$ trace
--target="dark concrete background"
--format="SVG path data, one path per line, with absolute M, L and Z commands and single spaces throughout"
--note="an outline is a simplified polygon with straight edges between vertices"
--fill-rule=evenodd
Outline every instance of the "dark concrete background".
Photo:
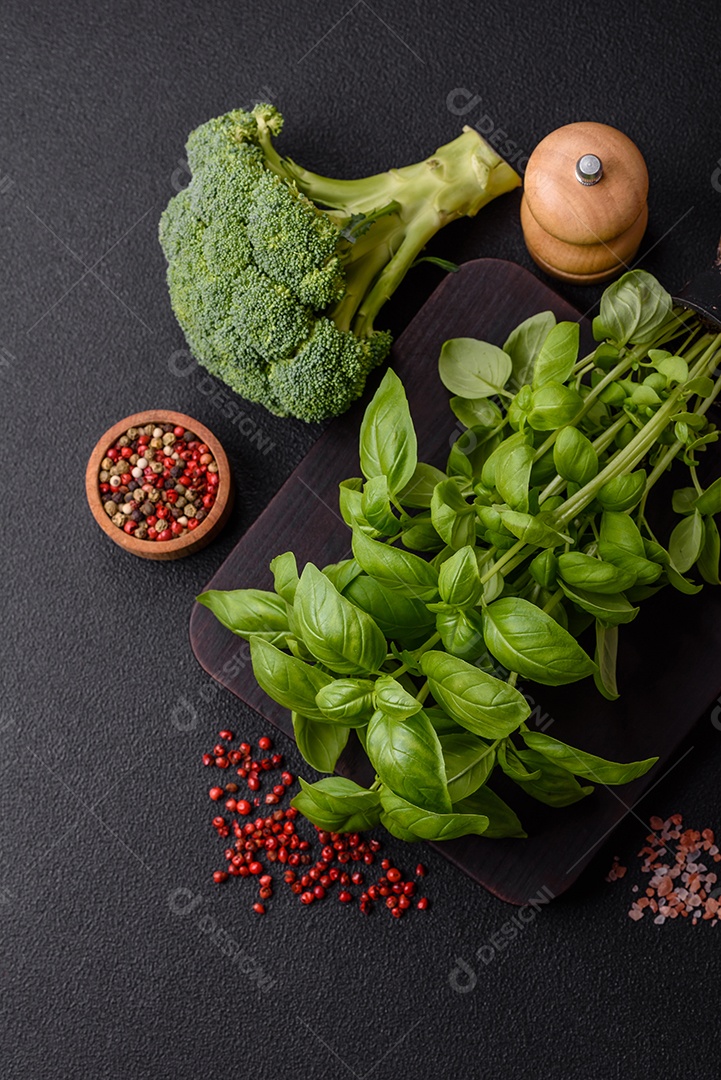
M 190 653 L 186 624 L 194 597 L 312 443 L 319 430 L 269 416 L 250 404 L 241 430 L 207 394 L 198 376 L 174 374 L 172 357 L 184 344 L 169 309 L 156 234 L 158 215 L 184 176 L 182 143 L 191 127 L 227 109 L 270 97 L 287 116 L 282 150 L 323 173 L 357 175 L 422 158 L 468 122 L 503 129 L 525 155 L 548 130 L 580 118 L 614 123 L 637 141 L 650 167 L 651 218 L 641 262 L 673 289 L 710 261 L 721 226 L 717 5 L 713 3 L 512 3 L 432 2 L 171 3 L 5 0 L 0 11 L 0 381 L 2 394 L 4 595 L 0 871 L 3 1012 L 0 1075 L 12 1080 L 240 1077 L 286 1080 L 401 1075 L 413 1080 L 435 1077 L 679 1077 L 691 1063 L 698 1080 L 718 1076 L 717 934 L 707 926 L 629 922 L 630 884 L 603 881 L 613 853 L 632 866 L 645 829 L 634 817 L 609 841 L 576 887 L 539 915 L 486 965 L 475 957 L 513 913 L 431 852 L 425 853 L 432 910 L 401 921 L 363 917 L 333 902 L 302 910 L 280 889 L 265 920 L 250 912 L 250 890 L 237 882 L 215 889 L 209 876 L 223 861 L 209 825 L 207 780 L 198 759 L 224 725 L 256 740 L 266 725 L 208 679 Z M 98 434 L 123 414 L 154 405 L 195 414 L 221 437 L 234 466 L 240 497 L 231 524 L 220 540 L 193 559 L 163 566 L 126 557 L 92 524 L 84 502 L 84 465 Z M 719 731 L 707 716 L 688 745 L 694 747 L 636 814 L 681 812 L 696 826 L 719 824 Z M 531 266 L 521 239 L 517 192 L 437 238 L 431 249 L 455 260 L 495 255 Z M 425 265 L 406 283 L 387 311 L 388 326 L 400 330 L 438 281 L 438 271 Z M 222 948 L 221 929 L 275 982 L 265 993 Z M 477 986 L 462 994 L 448 982 L 458 956 L 476 969 Z M 179 888 L 201 898 L 194 914 L 177 915 L 170 900 Z M 559 287 L 584 312 L 600 291 Z M 463 117 L 449 110 L 459 90 L 479 99 Z M 659 663 L 673 663 L 673 642 L 659 642 Z M 400 843 L 387 845 L 404 866 L 414 865 Z M 294 746 L 282 744 L 293 768 L 300 764 Z

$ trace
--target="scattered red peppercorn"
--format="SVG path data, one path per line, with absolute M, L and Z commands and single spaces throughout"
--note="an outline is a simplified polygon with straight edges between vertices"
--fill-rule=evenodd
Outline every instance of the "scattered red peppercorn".
M 422 877 L 426 875 L 426 870 L 425 866 L 421 863 L 419 863 L 416 868 L 415 872 L 416 876 Z
M 215 871 L 213 874 L 213 879 L 216 884 L 220 884 L 226 882 L 229 876 L 227 872 L 223 871 Z
M 258 914 L 263 915 L 267 912 L 263 903 L 257 902 L 253 904 L 253 911 Z
M 416 903 L 416 908 L 419 910 L 426 910 L 428 907 L 428 899 L 425 897 L 421 897 Z
M 259 739 L 258 744 L 259 749 L 266 751 L 271 750 L 273 745 L 270 738 L 264 736 Z
M 224 793 L 223 789 L 219 787 L 215 786 L 209 790 L 209 796 L 211 800 L 216 801 L 223 797 Z

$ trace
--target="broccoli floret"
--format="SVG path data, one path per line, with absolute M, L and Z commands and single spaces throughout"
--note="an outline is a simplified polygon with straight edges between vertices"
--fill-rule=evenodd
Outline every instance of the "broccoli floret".
M 278 414 L 314 421 L 343 412 L 362 392 L 369 371 L 387 357 L 391 345 L 390 334 L 374 330 L 375 318 L 426 244 L 443 225 L 463 215 L 473 216 L 487 201 L 521 183 L 515 172 L 471 129 L 421 163 L 359 180 L 333 180 L 314 174 L 279 156 L 272 142 L 282 129 L 282 117 L 273 106 L 262 104 L 248 112 L 237 110 L 209 121 L 190 134 L 186 148 L 193 179 L 169 204 L 160 221 L 160 241 L 168 262 L 168 283 L 172 307 L 195 358 L 240 394 Z
M 346 290 L 342 263 L 338 251 L 341 230 L 327 215 L 318 210 L 312 202 L 274 174 L 267 171 L 255 188 L 247 229 L 257 265 L 274 281 L 287 283 L 301 302 L 320 309 L 341 299 Z
M 272 391 L 287 414 L 302 417 L 308 421 L 316 421 L 344 412 L 362 392 L 368 374 L 387 354 L 390 348 L 390 335 L 379 333 L 364 341 L 359 340 L 352 332 L 339 330 L 333 321 L 327 318 L 319 318 L 314 325 L 312 335 L 296 354 L 273 365 L 269 372 L 269 383 Z

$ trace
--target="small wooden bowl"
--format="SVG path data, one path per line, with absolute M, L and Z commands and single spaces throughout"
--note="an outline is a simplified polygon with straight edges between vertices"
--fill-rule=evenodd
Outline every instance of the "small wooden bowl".
M 221 444 L 203 424 L 188 416 L 174 411 L 157 409 L 136 413 L 114 424 L 99 440 L 90 457 L 86 472 L 86 493 L 91 512 L 99 526 L 114 542 L 127 551 L 139 557 L 159 561 L 175 560 L 191 554 L 206 546 L 220 531 L 226 523 L 233 504 L 234 488 L 228 460 Z M 105 512 L 99 488 L 100 464 L 113 443 L 131 427 L 141 427 L 151 423 L 179 425 L 196 434 L 209 448 L 218 466 L 219 483 L 216 499 L 209 514 L 196 529 L 180 537 L 161 542 L 137 539 L 114 525 Z

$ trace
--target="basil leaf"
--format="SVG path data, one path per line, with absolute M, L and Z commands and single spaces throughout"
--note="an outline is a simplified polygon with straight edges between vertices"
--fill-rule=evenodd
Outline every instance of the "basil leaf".
M 363 575 L 354 579 L 343 594 L 357 606 L 371 615 L 388 639 L 404 642 L 414 642 L 429 636 L 435 621 L 423 602 L 394 591 L 388 590 L 373 578 Z
M 517 689 L 458 658 L 439 651 L 431 650 L 421 656 L 421 667 L 429 683 L 432 696 L 459 724 L 475 734 L 493 739 L 508 736 L 530 713 L 530 706 Z
M 572 372 L 578 356 L 580 336 L 580 327 L 578 323 L 563 321 L 551 329 L 546 338 L 535 362 L 533 377 L 533 387 L 537 388 L 549 382 L 565 383 Z
M 323 568 L 322 572 L 328 579 L 338 592 L 343 593 L 350 583 L 361 574 L 361 569 L 354 559 L 346 559 L 338 563 L 329 565 Z
M 596 670 L 595 665 L 573 637 L 548 614 L 528 601 L 517 597 L 504 597 L 489 605 L 484 612 L 484 635 L 488 649 L 508 670 L 517 672 L 522 676 L 546 685 L 562 685 L 582 679 Z
M 428 706 L 424 710 L 434 729 L 439 736 L 463 733 L 460 725 L 442 709 L 436 706 Z
M 503 349 L 511 356 L 513 385 L 518 388 L 532 381 L 536 359 L 548 335 L 557 322 L 552 311 L 544 311 L 530 317 L 519 324 L 511 333 L 504 344 Z
M 480 428 L 491 430 L 501 426 L 503 422 L 503 416 L 497 405 L 486 397 L 482 397 L 470 399 L 463 397 L 452 397 L 449 403 L 452 410 L 456 416 L 466 428 Z
M 528 770 L 509 739 L 504 741 L 498 746 L 498 761 L 502 771 L 512 779 L 521 782 L 531 781 L 539 779 L 541 775 L 541 769 Z
M 458 607 L 473 607 L 479 602 L 483 591 L 476 554 L 473 547 L 468 545 L 459 549 L 440 566 L 438 583 L 441 600 L 450 605 Z
M 634 576 L 636 584 L 643 585 L 653 584 L 661 575 L 663 568 L 658 564 L 643 557 L 639 557 L 620 545 L 601 540 L 597 548 L 599 556 L 605 561 L 612 564 Z
M 534 516 L 510 510 L 500 510 L 500 516 L 503 526 L 516 537 L 533 546 L 552 548 L 565 543 L 570 538 L 559 532 L 543 515 Z
M 721 580 L 719 576 L 719 565 L 721 553 L 721 542 L 718 529 L 713 517 L 706 517 L 704 521 L 704 544 L 697 563 L 699 571 L 704 580 L 710 584 L 715 585 L 721 584 Z
M 334 770 L 338 760 L 346 745 L 350 732 L 350 728 L 335 724 L 331 724 L 311 719 L 292 710 L 291 717 L 297 746 L 306 762 L 319 772 L 330 773 Z
M 479 814 L 451 813 L 438 814 L 414 805 L 383 786 L 380 793 L 382 809 L 381 822 L 392 835 L 405 841 L 424 840 L 436 841 L 453 839 L 460 836 L 473 834 L 481 835 L 487 830 L 489 823 L 488 817 Z
M 616 545 L 634 555 L 640 558 L 647 558 L 641 534 L 637 526 L 628 514 L 610 511 L 605 511 L 601 516 L 600 537 L 602 542 Z
M 554 381 L 549 381 L 534 391 L 530 410 L 528 414 L 528 423 L 535 430 L 541 431 L 548 430 L 554 430 L 573 421 L 582 407 L 583 403 L 579 393 L 574 389 Z
M 454 338 L 446 341 L 442 347 L 439 362 L 439 372 L 441 380 L 451 392 L 465 398 L 473 399 L 492 397 L 502 391 L 512 372 L 512 363 L 510 357 L 503 350 L 489 343 L 471 338 Z
M 597 342 L 607 338 L 617 346 L 623 346 L 629 343 L 638 344 L 652 341 L 672 312 L 672 298 L 649 273 L 635 269 L 625 274 L 605 290 L 601 299 L 599 316 L 593 320 L 593 335 Z
M 670 584 L 680 592 L 686 595 L 694 595 L 700 592 L 703 588 L 703 584 L 696 584 L 686 578 L 675 570 L 672 566 L 667 566 L 665 572 Z
M 436 617 L 436 628 L 441 638 L 442 643 L 447 652 L 466 661 L 472 661 L 481 656 L 485 649 L 482 627 L 482 618 L 480 612 L 472 610 L 455 610 L 453 611 L 439 612 Z
M 620 476 L 610 480 L 600 488 L 596 497 L 604 510 L 613 511 L 623 511 L 633 508 L 640 500 L 644 492 L 646 484 L 646 472 L 642 468 L 632 473 Z
M 654 365 L 659 372 L 665 376 L 668 386 L 672 383 L 685 383 L 688 379 L 689 370 L 687 362 L 682 357 L 672 356 L 667 354 Z M 649 350 L 649 358 L 650 356 L 656 350 Z
M 442 735 L 440 740 L 447 778 L 447 788 L 452 803 L 456 803 L 470 795 L 485 783 L 492 772 L 495 761 L 495 747 L 469 733 Z
M 473 506 L 467 503 L 461 493 L 455 480 L 449 478 L 439 483 L 434 492 L 431 503 L 431 518 L 435 529 L 446 544 L 457 550 L 475 542 L 475 516 Z
M 301 792 L 292 800 L 291 805 L 298 810 L 310 821 L 320 829 L 336 832 L 359 832 L 375 827 L 380 821 L 381 804 L 378 792 L 365 789 L 343 777 L 329 777 L 310 785 L 300 777 Z
M 251 659 L 255 678 L 263 690 L 279 704 L 288 709 L 302 712 L 310 718 L 322 720 L 323 716 L 315 704 L 316 695 L 322 687 L 333 681 L 331 677 L 319 669 L 285 653 L 257 636 L 253 636 L 250 640 Z
M 538 752 L 529 748 L 517 751 L 518 756 L 531 772 L 540 769 L 541 775 L 538 779 L 524 781 L 514 780 L 526 793 L 538 801 L 553 807 L 563 807 L 574 804 L 594 790 L 593 786 L 581 786 L 571 772 L 554 763 Z
M 423 463 L 417 463 L 414 472 L 406 486 L 397 493 L 397 497 L 403 506 L 422 509 L 430 508 L 432 496 L 437 484 L 447 479 L 446 474 L 433 466 Z
M 570 585 L 591 592 L 606 594 L 622 592 L 635 584 L 635 575 L 613 564 L 580 552 L 569 552 L 558 556 L 558 566 L 559 576 Z
M 385 661 L 387 652 L 385 636 L 372 618 L 341 595 L 327 578 L 310 562 L 304 569 L 297 588 L 294 609 L 296 624 L 304 643 L 315 658 L 326 666 L 341 674 L 361 674 L 378 671 Z
M 528 495 L 530 475 L 534 457 L 534 451 L 525 433 L 519 432 L 504 440 L 501 444 L 491 455 L 483 466 L 481 479 L 484 485 L 489 488 L 497 488 L 502 498 L 512 509 L 523 512 L 528 512 Z
M 591 442 L 577 427 L 563 427 L 559 432 L 553 447 L 553 461 L 555 468 L 560 476 L 567 480 L 575 482 L 582 486 L 588 483 L 597 475 L 599 464 L 597 455 Z
M 580 608 L 609 626 L 630 623 L 638 614 L 639 609 L 633 606 L 622 593 L 612 594 L 601 594 L 590 592 L 569 585 L 561 580 L 560 585 L 567 597 Z
M 421 703 L 412 695 L 395 679 L 389 675 L 379 677 L 375 684 L 375 693 L 374 697 L 376 709 L 381 710 L 388 718 L 403 720 L 420 711 L 422 707 Z
M 451 804 L 446 785 L 446 776 L 439 738 L 423 710 L 401 721 L 377 710 L 367 728 L 367 753 L 383 784 L 408 801 L 438 813 L 450 811 Z
M 354 529 L 352 543 L 354 557 L 365 572 L 386 588 L 422 600 L 433 600 L 438 594 L 437 582 L 438 574 L 432 565 L 418 556 L 378 542 L 367 537 L 361 532 Z
M 468 814 L 478 814 L 488 817 L 489 824 L 483 835 L 488 839 L 507 838 L 526 838 L 527 834 L 514 811 L 497 795 L 485 784 L 471 795 L 455 804 L 453 809 Z
M 244 589 L 228 591 L 208 590 L 197 597 L 198 602 L 209 609 L 221 623 L 234 633 L 247 639 L 256 636 L 274 644 L 285 646 L 289 633 L 289 626 L 286 603 L 281 597 L 273 593 L 257 589 Z
M 555 583 L 557 578 L 557 557 L 551 549 L 546 549 L 535 557 L 529 565 L 528 569 L 531 576 L 536 583 L 542 587 L 548 589 L 552 587 Z
M 596 646 L 594 658 L 598 669 L 594 674 L 594 680 L 597 688 L 602 695 L 609 700 L 616 700 L 619 696 L 616 679 L 617 650 L 618 642 L 618 630 L 617 625 L 609 625 L 605 622 L 596 621 Z
M 320 689 L 315 698 L 316 704 L 325 719 L 351 727 L 365 726 L 369 721 L 375 708 L 374 699 L 375 682 L 369 679 L 336 679 Z
M 362 473 L 368 480 L 381 475 L 387 478 L 390 492 L 394 493 L 402 489 L 412 478 L 417 462 L 417 440 L 402 382 L 393 370 L 388 369 L 364 414 L 360 434 L 360 460 Z
M 704 491 L 702 495 L 698 496 L 695 502 L 695 507 L 702 515 L 713 515 L 721 513 L 721 477 L 719 477 Z
M 624 764 L 610 761 L 569 746 L 561 741 L 539 732 L 523 733 L 523 739 L 527 746 L 541 754 L 546 758 L 576 775 L 589 780 L 608 785 L 615 785 L 628 783 L 642 776 L 658 761 L 656 757 Z
M 349 528 L 359 527 L 368 525 L 363 515 L 362 506 L 362 492 L 363 482 L 361 478 L 353 478 L 342 481 L 339 485 L 339 510 L 344 521 Z
M 293 552 L 289 551 L 274 558 L 269 565 L 273 574 L 275 591 L 283 600 L 292 605 L 294 600 L 295 592 L 299 578 L 295 556 Z
M 435 529 L 430 513 L 425 512 L 412 517 L 406 516 L 402 521 L 401 541 L 406 548 L 416 551 L 430 551 L 437 552 L 443 549 L 444 542 Z
M 684 517 L 674 528 L 669 543 L 669 554 L 674 567 L 679 574 L 683 575 L 695 564 L 702 552 L 704 541 L 704 522 L 701 514 L 697 508 L 692 516 Z
M 364 487 L 361 502 L 361 511 L 363 516 L 376 532 L 383 536 L 395 536 L 398 530 L 399 521 L 393 512 L 390 503 L 390 492 L 388 478 L 384 475 L 379 475 L 367 481 Z

